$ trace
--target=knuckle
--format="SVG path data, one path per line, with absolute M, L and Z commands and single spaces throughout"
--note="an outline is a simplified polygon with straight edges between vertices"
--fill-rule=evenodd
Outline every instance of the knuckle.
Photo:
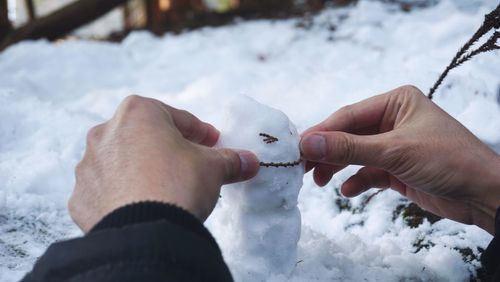
M 401 110 L 405 112 L 407 111 L 417 102 L 424 100 L 425 96 L 418 88 L 412 85 L 405 85 L 394 90 L 389 93 L 389 97 L 388 108 L 396 111 L 397 112 Z
M 79 162 L 78 162 L 75 167 L 75 175 L 78 176 L 82 175 L 83 165 L 83 160 Z
M 412 96 L 421 95 L 423 94 L 416 86 L 412 85 L 405 85 L 397 89 L 398 90 L 397 93 L 401 94 L 399 95 Z
M 354 113 L 354 106 L 352 105 L 346 105 L 342 107 L 337 111 L 337 116 L 341 116 L 340 117 L 347 122 L 347 127 L 350 128 L 356 128 L 356 117 Z
M 240 161 L 239 157 L 237 153 L 229 149 L 220 149 L 218 150 L 219 154 L 219 160 L 222 164 L 222 166 L 224 170 L 224 177 L 226 181 L 232 181 L 235 176 L 238 175 L 240 166 L 238 165 Z
M 341 106 L 340 110 L 346 112 L 351 112 L 353 107 L 352 105 L 346 105 L 342 107 Z
M 124 99 L 118 108 L 115 115 L 112 119 L 112 123 L 116 126 L 120 127 L 120 126 L 136 122 L 137 118 L 149 113 L 148 108 L 151 104 L 148 99 L 137 95 L 130 95 Z
M 138 95 L 134 94 L 127 96 L 123 101 L 124 104 L 127 105 L 134 105 L 138 103 L 142 103 L 144 99 L 144 98 Z
M 125 98 L 122 103 L 120 107 L 120 111 L 123 113 L 127 114 L 135 111 L 138 109 L 142 108 L 145 104 L 147 100 L 147 99 L 138 95 L 130 95 Z
M 75 167 L 74 172 L 75 170 L 75 175 L 79 175 L 81 174 L 82 166 L 81 168 L 82 164 L 82 161 L 80 161 Z
M 100 140 L 101 138 L 104 125 L 105 124 L 102 124 L 95 126 L 90 129 L 89 130 L 87 133 L 87 138 L 86 136 L 87 144 L 87 145 L 91 145 Z
M 78 182 L 78 180 L 81 176 L 83 172 L 83 165 L 84 167 L 83 161 L 80 161 L 75 167 L 75 176 L 77 180 Z
M 182 122 L 183 122 L 182 132 L 185 138 L 190 139 L 196 134 L 196 130 L 195 125 L 196 125 L 195 121 L 195 117 L 190 113 L 189 112 L 184 110 L 180 110 L 180 112 L 183 116 L 184 117 Z
M 200 120 L 192 114 L 187 111 L 183 110 L 181 110 L 182 113 L 184 117 L 183 120 L 182 133 L 185 138 L 192 141 L 197 142 L 202 141 L 206 134 L 206 131 L 204 131 Z
M 337 111 L 340 113 L 346 115 L 351 115 L 351 114 L 353 110 L 353 106 L 351 105 L 346 105 L 342 107 Z

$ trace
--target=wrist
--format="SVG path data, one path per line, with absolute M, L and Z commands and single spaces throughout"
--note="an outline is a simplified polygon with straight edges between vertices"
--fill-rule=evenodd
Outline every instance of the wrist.
M 149 222 L 165 220 L 172 224 L 179 226 L 210 241 L 210 243 L 217 247 L 215 240 L 204 226 L 200 220 L 191 213 L 182 208 L 172 204 L 155 201 L 143 201 L 125 205 L 114 210 L 102 218 L 88 233 L 93 233 L 107 229 L 118 228 L 122 228 L 137 224 L 141 224 Z
M 500 206 L 500 155 L 495 154 L 489 163 L 488 161 L 487 171 L 476 184 L 474 189 L 477 189 L 479 195 L 473 202 L 474 210 L 473 219 L 473 224 L 489 232 L 490 234 L 495 235 L 495 222 L 497 210 Z

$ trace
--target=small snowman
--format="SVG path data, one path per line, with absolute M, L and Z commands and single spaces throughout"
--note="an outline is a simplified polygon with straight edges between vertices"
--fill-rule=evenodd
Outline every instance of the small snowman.
M 232 232 L 233 240 L 229 253 L 231 260 L 230 265 L 234 265 L 237 271 L 233 271 L 236 281 L 265 281 L 271 276 L 289 277 L 296 264 L 296 253 L 301 227 L 301 214 L 296 204 L 304 173 L 304 168 L 300 160 L 299 136 L 295 127 L 284 113 L 259 103 L 247 96 L 236 98 L 230 103 L 225 121 L 227 126 L 222 127 L 218 147 L 245 149 L 254 152 L 260 161 L 260 171 L 254 178 L 248 181 L 223 187 L 221 203 L 229 223 L 227 232 Z

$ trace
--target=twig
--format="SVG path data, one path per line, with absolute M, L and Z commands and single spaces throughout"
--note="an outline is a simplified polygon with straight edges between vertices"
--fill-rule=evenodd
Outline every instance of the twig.
M 279 139 L 275 137 L 265 133 L 259 133 L 259 136 L 266 137 L 263 140 L 264 142 L 268 144 L 273 143 L 279 141 Z
M 298 166 L 301 162 L 300 158 L 299 160 L 291 162 L 260 162 L 259 165 L 265 167 L 277 167 L 275 168 L 282 167 L 289 167 Z
M 362 206 L 364 210 L 364 206 L 365 208 L 367 204 L 368 205 L 371 200 L 377 195 L 381 193 L 387 189 L 381 189 L 376 192 L 372 194 L 367 198 L 364 201 Z
M 476 55 L 480 53 L 485 52 L 492 50 L 500 49 L 500 46 L 496 45 L 496 43 L 500 37 L 500 32 L 495 31 L 495 32 L 485 43 L 475 50 L 467 54 L 454 64 L 453 67 L 457 67 L 470 59 Z
M 428 98 L 432 99 L 435 92 L 440 85 L 451 70 L 459 66 L 478 54 L 494 50 L 500 49 L 496 43 L 500 36 L 499 32 L 495 31 L 491 37 L 485 43 L 475 50 L 468 52 L 474 44 L 488 32 L 495 29 L 500 29 L 500 3 L 493 11 L 486 15 L 483 23 L 480 27 L 468 41 L 456 54 L 449 65 L 445 69 L 428 93 Z

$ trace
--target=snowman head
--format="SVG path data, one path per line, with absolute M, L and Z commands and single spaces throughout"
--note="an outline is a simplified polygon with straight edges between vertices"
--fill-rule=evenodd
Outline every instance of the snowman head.
M 226 123 L 222 130 L 219 146 L 223 147 L 243 149 L 251 151 L 256 154 L 260 162 L 261 167 L 266 168 L 284 168 L 298 166 L 300 163 L 299 136 L 295 127 L 284 113 L 278 110 L 259 103 L 251 98 L 246 96 L 234 98 L 229 104 L 225 122 Z

